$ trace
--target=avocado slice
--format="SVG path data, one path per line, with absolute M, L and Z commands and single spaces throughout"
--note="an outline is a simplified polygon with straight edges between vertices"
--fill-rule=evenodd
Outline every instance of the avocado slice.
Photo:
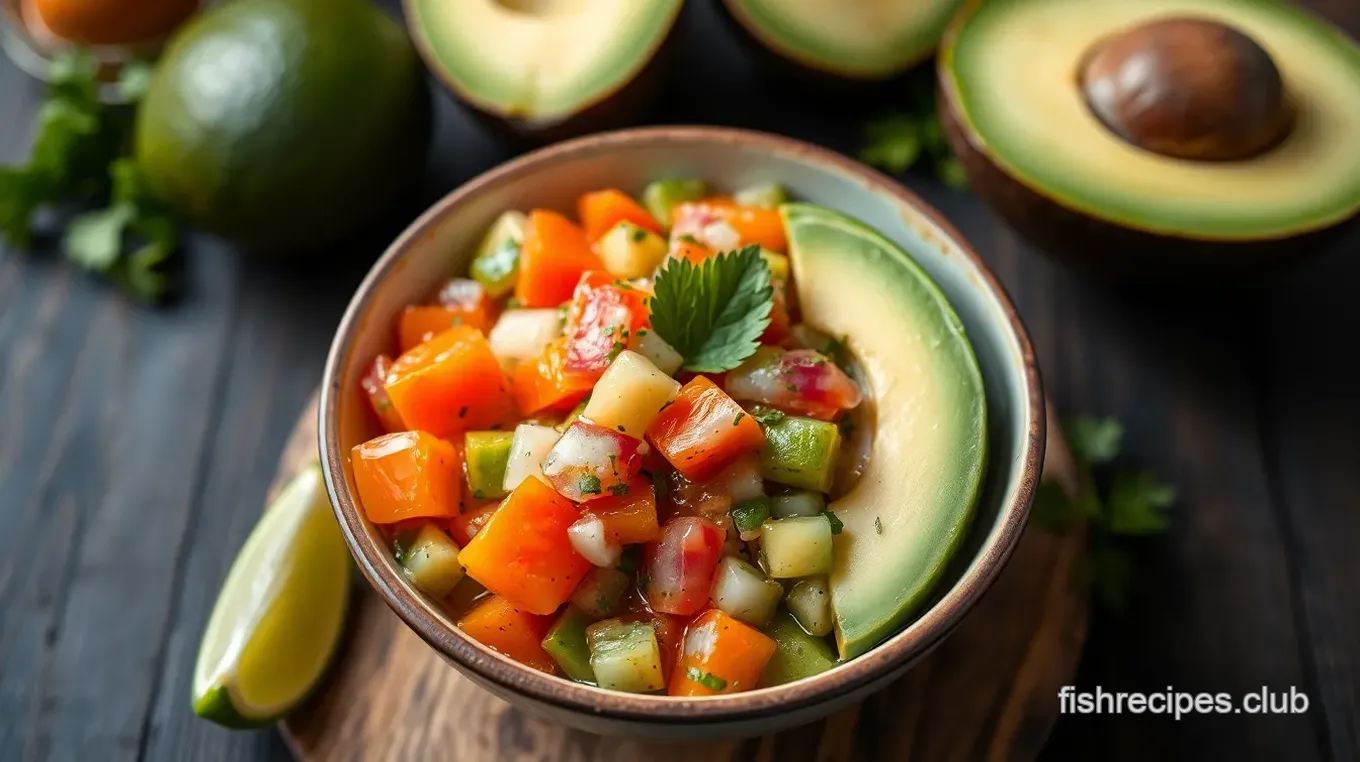
M 411 33 L 430 68 L 461 100 L 526 137 L 554 139 L 623 123 L 647 97 L 646 78 L 641 76 L 667 39 L 682 5 L 682 0 L 648 0 L 641 2 L 597 0 L 410 0 L 407 4 Z
M 837 643 L 842 659 L 861 655 L 902 626 L 918 611 L 963 538 L 974 511 L 984 473 L 986 449 L 986 403 L 981 371 L 958 316 L 933 281 L 901 248 L 858 221 L 819 206 L 797 203 L 781 205 L 804 322 L 830 336 L 844 336 L 862 371 L 858 379 L 868 391 L 861 424 L 871 427 L 871 450 L 861 477 L 827 508 L 842 520 L 830 582 Z
M 863 0 L 856 2 L 831 0 L 724 0 L 724 7 L 742 29 L 773 52 L 805 68 L 849 79 L 876 80 L 890 78 L 930 55 L 936 47 L 950 19 L 963 4 L 963 0 Z
M 1123 0 L 996 0 L 972 5 L 952 23 L 938 58 L 943 120 L 950 143 L 968 170 L 970 185 L 1024 234 L 1059 257 L 1120 275 L 1167 276 L 1163 264 L 1182 270 L 1201 266 L 1219 268 L 1296 258 L 1302 246 L 1360 213 L 1360 48 L 1340 31 L 1290 4 L 1261 0 L 1164 0 L 1136 4 Z M 1136 116 L 1160 116 L 1162 135 L 1148 135 L 1145 125 L 1123 123 L 1119 97 L 1143 97 Z M 1206 77 L 1188 80 L 1184 61 L 1197 48 Z M 1134 86 L 1121 94 L 1119 76 L 1126 76 Z M 1230 99 L 1232 92 L 1249 92 L 1253 98 Z

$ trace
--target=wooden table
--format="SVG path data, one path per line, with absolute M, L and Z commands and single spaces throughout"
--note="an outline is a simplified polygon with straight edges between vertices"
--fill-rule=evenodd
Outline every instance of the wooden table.
M 440 92 L 436 144 L 427 178 L 377 230 L 335 251 L 324 264 L 241 259 L 221 241 L 194 235 L 187 246 L 187 288 L 182 302 L 156 311 L 136 306 L 53 256 L 0 250 L 0 760 L 284 760 L 288 755 L 273 731 L 234 734 L 193 718 L 187 702 L 193 655 L 218 586 L 256 516 L 286 434 L 316 383 L 333 326 L 366 267 L 403 224 L 446 190 L 513 155 Z M 1306 714 L 1287 716 L 1067 716 L 1045 752 L 1050 759 L 1229 759 L 1354 760 L 1360 753 L 1360 396 L 1353 370 L 1360 325 L 1360 235 L 1352 235 L 1329 255 L 1254 291 L 1167 300 L 1113 295 L 1048 264 L 969 195 L 950 192 L 922 174 L 908 182 L 955 223 L 996 270 L 1019 304 L 1040 353 L 1049 394 L 1064 412 L 1121 416 L 1128 426 L 1128 457 L 1176 483 L 1182 496 L 1170 534 L 1141 542 L 1135 592 L 1124 616 L 1097 615 L 1078 682 L 1088 690 L 1231 692 L 1297 687 L 1312 699 Z M 761 84 L 758 71 L 704 2 L 692 2 L 682 18 L 680 60 L 665 103 L 647 121 L 732 124 L 786 133 L 854 154 L 861 122 L 893 106 L 880 95 L 834 109 Z M 0 161 L 16 161 L 27 151 L 31 119 L 43 89 L 0 60 Z M 1354 34 L 1360 32 L 1360 5 L 1352 0 L 1315 4 Z M 876 759 L 872 737 L 864 738 L 862 757 Z

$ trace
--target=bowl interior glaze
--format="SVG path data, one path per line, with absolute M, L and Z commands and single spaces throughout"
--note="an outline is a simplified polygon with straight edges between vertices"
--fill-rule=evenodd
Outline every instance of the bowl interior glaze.
M 1039 473 L 1044 437 L 1043 395 L 1028 338 L 1004 291 L 953 229 L 932 210 L 893 181 L 839 155 L 792 140 L 754 132 L 713 128 L 647 128 L 588 137 L 523 156 L 462 186 L 418 219 L 388 250 L 362 283 L 342 322 L 331 351 L 323 381 L 320 423 L 321 458 L 337 515 L 361 569 L 398 614 L 445 657 L 502 697 L 523 698 L 553 714 L 577 712 L 644 723 L 741 723 L 766 718 L 757 730 L 811 716 L 904 670 L 947 635 L 997 575 L 1021 534 Z M 648 181 L 663 177 L 699 177 L 723 192 L 759 182 L 781 182 L 793 198 L 825 205 L 855 216 L 903 247 L 932 275 L 956 308 L 976 351 L 986 387 L 989 422 L 989 462 L 984 488 L 968 537 L 935 590 L 928 608 L 904 629 L 866 655 L 821 675 L 782 686 L 723 697 L 684 699 L 607 692 L 533 672 L 464 637 L 446 614 L 408 586 L 378 531 L 355 508 L 349 448 L 377 434 L 358 383 L 373 355 L 393 352 L 395 319 L 405 305 L 428 298 L 442 278 L 465 273 L 473 250 L 488 225 L 505 209 L 551 208 L 571 212 L 579 194 L 608 186 L 637 194 Z

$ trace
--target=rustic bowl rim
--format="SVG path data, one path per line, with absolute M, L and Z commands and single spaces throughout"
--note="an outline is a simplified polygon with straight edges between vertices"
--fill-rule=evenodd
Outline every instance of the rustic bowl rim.
M 318 441 L 326 488 L 346 542 L 361 571 L 391 609 L 426 642 L 454 664 L 505 691 L 577 713 L 628 721 L 692 724 L 754 720 L 819 705 L 859 689 L 925 655 L 954 629 L 996 579 L 1023 533 L 1040 475 L 1045 441 L 1045 403 L 1040 376 L 1029 336 L 1008 295 L 993 273 L 960 234 L 935 209 L 891 178 L 830 150 L 774 134 L 735 128 L 695 126 L 640 127 L 597 134 L 542 148 L 500 165 L 455 188 L 415 220 L 384 252 L 358 288 L 337 329 L 323 372 L 318 417 Z M 630 145 L 669 142 L 705 143 L 717 150 L 739 149 L 784 156 L 850 177 L 871 192 L 883 194 L 925 216 L 951 239 L 977 272 L 976 287 L 996 300 L 1005 315 L 1005 325 L 1020 349 L 1023 406 L 1031 419 L 1027 433 L 1017 444 L 1021 452 L 1017 490 L 1001 507 L 996 524 L 955 586 L 905 628 L 865 654 L 830 671 L 788 684 L 724 696 L 685 698 L 608 691 L 542 673 L 495 652 L 437 621 L 432 605 L 395 572 L 387 549 L 370 540 L 363 518 L 348 489 L 337 424 L 343 380 L 340 373 L 374 294 L 389 274 L 450 211 L 488 187 L 549 170 L 565 161 Z

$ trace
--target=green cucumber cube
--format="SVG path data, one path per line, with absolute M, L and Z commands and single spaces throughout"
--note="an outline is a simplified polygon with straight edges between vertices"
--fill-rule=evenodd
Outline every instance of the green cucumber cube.
M 660 651 L 653 626 L 646 622 L 627 622 L 617 619 L 609 619 L 589 626 L 586 630 L 586 637 L 590 652 L 590 664 L 600 688 L 643 694 L 665 688 Z
M 732 199 L 739 205 L 759 207 L 773 209 L 786 202 L 788 198 L 786 191 L 781 185 L 773 183 L 762 183 L 737 190 Z
M 766 665 L 760 684 L 765 687 L 791 682 L 829 670 L 836 665 L 836 659 L 829 644 L 825 639 L 811 635 L 802 628 L 789 612 L 780 610 L 763 631 L 775 641 L 776 649 L 774 654 Z
M 790 612 L 802 627 L 810 634 L 816 636 L 826 636 L 832 632 L 833 622 L 830 605 L 831 598 L 827 578 L 822 575 L 800 580 L 790 589 L 786 597 L 786 604 Z
M 632 584 L 632 580 L 627 573 L 614 568 L 594 567 L 587 574 L 571 597 L 572 604 L 594 619 L 598 619 L 611 616 L 617 612 Z
M 824 493 L 830 491 L 835 472 L 841 441 L 840 429 L 836 424 L 805 417 L 787 416 L 778 421 L 764 425 L 766 442 L 760 454 L 763 478 L 800 488 Z
M 459 547 L 449 536 L 432 524 L 424 524 L 402 554 L 401 563 L 413 585 L 418 589 L 434 598 L 442 598 L 449 594 L 464 576 L 464 570 L 458 561 Z
M 568 677 L 579 682 L 594 683 L 595 678 L 590 661 L 590 652 L 586 637 L 586 629 L 592 621 L 585 613 L 569 605 L 549 630 L 542 642 L 542 647 L 554 660 Z
M 505 473 L 510 454 L 513 437 L 513 432 L 505 431 L 476 431 L 465 433 L 465 454 L 468 484 L 474 496 L 479 499 L 499 499 L 507 494 L 503 487 Z
M 824 516 L 815 516 L 768 520 L 762 525 L 761 540 L 761 552 L 766 563 L 769 576 L 773 578 L 796 578 L 830 573 L 833 563 L 833 538 L 830 524 Z
M 519 211 L 506 211 L 491 226 L 479 246 L 478 251 L 470 267 L 472 278 L 479 282 L 492 298 L 499 298 L 509 293 L 515 286 L 518 276 L 521 243 L 528 216 Z
M 706 195 L 707 190 L 704 181 L 696 179 L 668 179 L 651 182 L 644 190 L 642 196 L 643 204 L 652 216 L 665 227 L 669 228 L 671 224 L 671 210 L 678 204 L 691 201 L 696 201 Z

